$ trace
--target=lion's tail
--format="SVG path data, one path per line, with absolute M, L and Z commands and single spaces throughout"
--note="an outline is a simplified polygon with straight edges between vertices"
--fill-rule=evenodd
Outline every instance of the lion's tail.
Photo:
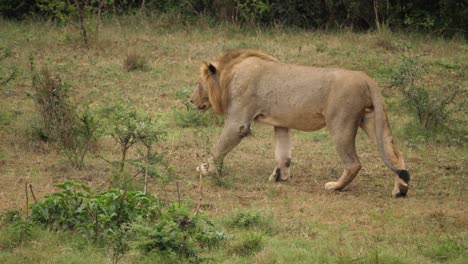
M 410 179 L 410 175 L 408 171 L 404 169 L 398 169 L 390 162 L 385 150 L 384 137 L 384 128 L 385 124 L 384 111 L 384 103 L 382 95 L 376 84 L 374 80 L 368 80 L 367 84 L 369 89 L 375 115 L 375 132 L 377 144 L 378 149 L 381 157 L 386 166 L 394 172 L 406 183 L 408 183 Z

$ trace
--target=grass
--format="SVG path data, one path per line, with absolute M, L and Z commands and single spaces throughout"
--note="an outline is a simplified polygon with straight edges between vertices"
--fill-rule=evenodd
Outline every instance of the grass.
M 78 171 L 71 168 L 63 157 L 46 143 L 31 139 L 32 125 L 38 118 L 31 97 L 31 60 L 37 66 L 46 65 L 68 85 L 75 101 L 92 100 L 91 107 L 100 107 L 111 101 L 129 99 L 136 108 L 152 113 L 158 113 L 168 126 L 168 140 L 156 147 L 170 161 L 180 191 L 174 181 L 163 185 L 153 179 L 149 179 L 149 191 L 165 201 L 177 202 L 180 197 L 183 203 L 196 206 L 199 195 L 197 166 L 203 161 L 221 131 L 222 121 L 211 113 L 192 113 L 186 106 L 191 90 L 196 85 L 200 63 L 217 57 L 223 51 L 235 48 L 255 48 L 269 53 L 286 62 L 323 67 L 339 67 L 366 71 L 384 87 L 390 84 L 392 69 L 398 65 L 401 57 L 409 52 L 423 60 L 428 73 L 423 81 L 431 84 L 441 84 L 448 79 L 466 86 L 467 76 L 449 72 L 467 67 L 468 47 L 465 40 L 436 38 L 422 35 L 407 35 L 395 32 L 373 33 L 355 33 L 347 30 L 330 32 L 267 28 L 245 28 L 229 24 L 212 25 L 201 19 L 186 26 L 167 16 L 144 17 L 119 17 L 120 26 L 112 19 L 103 23 L 99 40 L 92 40 L 90 50 L 83 47 L 73 27 L 59 27 L 47 22 L 27 21 L 19 23 L 0 20 L 0 53 L 7 51 L 8 56 L 0 56 L 1 74 L 8 78 L 15 71 L 15 76 L 0 88 L 0 211 L 25 208 L 24 182 L 31 183 L 38 199 L 57 190 L 53 186 L 66 180 L 73 180 L 87 184 L 97 191 L 106 189 L 110 186 L 111 169 L 105 161 L 89 156 L 84 170 Z M 293 131 L 292 181 L 285 183 L 271 184 L 266 180 L 275 166 L 272 127 L 254 124 L 252 136 L 245 139 L 226 159 L 223 181 L 229 182 L 229 187 L 223 187 L 208 179 L 204 179 L 201 209 L 230 236 L 226 244 L 203 254 L 204 259 L 217 263 L 462 263 L 468 262 L 467 250 L 466 181 L 466 145 L 426 144 L 412 139 L 402 127 L 409 118 L 398 106 L 401 96 L 388 88 L 385 93 L 389 109 L 389 117 L 413 179 L 408 199 L 395 200 L 389 197 L 393 186 L 393 175 L 382 163 L 374 147 L 360 131 L 356 143 L 363 167 L 358 177 L 344 192 L 328 193 L 322 188 L 326 182 L 337 179 L 343 170 L 326 130 L 313 133 Z M 15 236 L 5 224 L 0 229 L 0 263 L 61 263 L 112 262 L 108 250 L 83 239 L 77 234 L 66 234 L 34 229 L 30 243 L 12 246 Z M 248 221 L 258 223 L 252 228 L 232 227 L 226 219 L 244 211 L 258 212 L 263 218 L 251 217 Z M 129 53 L 129 46 L 147 61 L 143 71 L 127 71 L 121 66 Z M 110 138 L 102 138 L 94 151 L 112 160 L 119 159 L 119 150 Z M 132 249 L 120 263 L 152 263 L 161 256 L 143 255 Z M 135 148 L 129 155 L 130 159 L 138 156 Z

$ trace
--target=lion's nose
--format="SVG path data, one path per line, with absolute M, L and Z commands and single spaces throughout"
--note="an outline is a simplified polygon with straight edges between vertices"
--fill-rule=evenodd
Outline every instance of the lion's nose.
M 193 104 L 194 103 L 193 100 L 189 100 L 191 101 L 189 102 Z

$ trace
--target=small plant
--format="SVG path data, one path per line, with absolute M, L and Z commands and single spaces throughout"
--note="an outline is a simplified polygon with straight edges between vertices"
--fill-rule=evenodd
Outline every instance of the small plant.
M 0 215 L 0 227 L 6 227 L 9 231 L 10 241 L 15 244 L 19 244 L 24 243 L 30 240 L 32 236 L 32 232 L 33 224 L 23 217 L 22 213 L 18 210 L 10 210 Z
M 243 256 L 247 256 L 253 254 L 262 250 L 263 246 L 262 239 L 263 239 L 263 235 L 255 233 L 253 234 L 249 234 L 246 236 L 242 238 L 242 240 L 238 243 L 234 245 L 232 249 L 233 253 Z
M 72 128 L 73 140 L 70 145 L 63 145 L 63 151 L 66 156 L 71 163 L 74 168 L 78 169 L 82 169 L 84 165 L 84 161 L 85 157 L 97 140 L 99 135 L 100 124 L 96 116 L 92 110 L 87 106 L 84 109 L 76 113 L 76 119 L 75 123 Z
M 123 62 L 123 67 L 126 71 L 143 70 L 147 67 L 148 61 L 146 57 L 142 55 L 138 54 L 134 52 L 129 52 Z
M 230 221 L 230 226 L 240 228 L 251 228 L 260 224 L 263 222 L 263 219 L 259 212 L 253 211 L 240 211 L 231 216 Z
M 124 225 L 121 226 L 121 227 L 115 230 L 109 230 L 109 235 L 108 235 L 110 242 L 112 262 L 115 264 L 117 264 L 124 255 L 130 250 L 130 246 L 127 242 L 129 230 L 128 226 Z
M 231 227 L 242 229 L 249 229 L 258 231 L 269 234 L 274 234 L 276 229 L 274 222 L 274 216 L 271 214 L 266 215 L 254 210 L 242 210 L 237 212 L 236 212 L 229 216 L 227 220 L 227 225 Z
M 136 110 L 128 103 L 120 102 L 102 109 L 102 113 L 104 121 L 104 133 L 111 136 L 120 146 L 121 152 L 120 168 L 119 166 L 120 173 L 124 172 L 125 165 L 129 148 L 138 143 L 142 143 L 147 148 L 147 157 L 150 157 L 152 148 L 154 143 L 163 140 L 166 134 L 165 128 L 153 117 L 145 113 Z
M 5 67 L 9 64 L 5 62 L 5 66 L 0 68 L 0 86 L 5 86 L 10 82 L 15 79 L 19 71 L 15 68 L 10 66 L 9 67 Z M 0 46 L 0 62 L 5 59 L 12 56 L 13 52 L 12 54 L 11 48 L 5 48 Z

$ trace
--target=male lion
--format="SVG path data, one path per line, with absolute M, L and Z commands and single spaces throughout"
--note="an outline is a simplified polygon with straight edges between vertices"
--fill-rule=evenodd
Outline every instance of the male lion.
M 219 140 L 212 151 L 213 155 L 208 162 L 201 165 L 196 169 L 205 174 L 219 169 L 225 156 L 245 137 L 250 134 L 250 125 L 254 121 L 274 126 L 275 138 L 275 156 L 277 164 L 269 180 L 288 180 L 290 175 L 291 151 L 290 129 L 313 131 L 326 127 L 332 137 L 336 150 L 344 165 L 344 172 L 337 182 L 329 182 L 324 186 L 328 190 L 342 190 L 355 178 L 361 167 L 355 148 L 355 138 L 358 127 L 362 128 L 372 141 L 377 144 L 380 155 L 387 167 L 396 173 L 394 189 L 392 193 L 394 197 L 406 196 L 409 186 L 410 176 L 406 169 L 402 154 L 394 144 L 390 127 L 384 107 L 382 95 L 375 81 L 362 72 L 333 68 L 316 68 L 282 63 L 268 54 L 247 50 L 225 52 L 215 62 L 202 64 L 198 84 L 191 97 L 191 101 L 200 111 L 212 107 L 215 112 L 224 115 L 224 127 Z

